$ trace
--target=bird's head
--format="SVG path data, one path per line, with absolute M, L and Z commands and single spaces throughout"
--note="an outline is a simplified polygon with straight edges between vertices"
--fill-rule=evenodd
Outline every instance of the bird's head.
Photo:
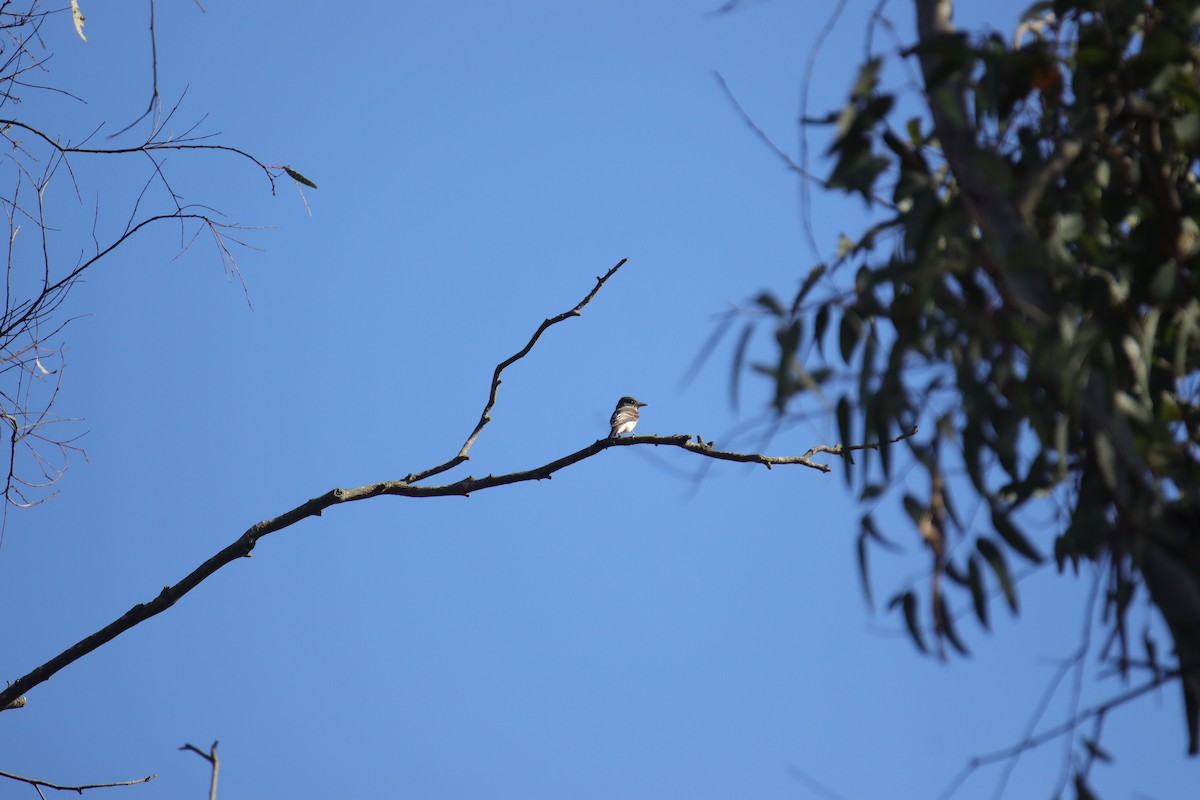
M 643 407 L 649 404 L 641 402 L 630 396 L 623 396 L 619 401 L 618 406 L 628 406 Z

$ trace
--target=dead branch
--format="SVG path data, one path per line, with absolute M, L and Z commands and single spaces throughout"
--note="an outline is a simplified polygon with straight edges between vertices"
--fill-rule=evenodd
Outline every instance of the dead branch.
M 47 788 L 62 791 L 72 791 L 80 794 L 84 791 L 91 789 L 130 786 L 145 783 L 155 778 L 156 774 L 149 775 L 141 778 L 124 781 L 77 785 L 61 785 L 39 779 L 26 777 L 0 770 L 0 777 L 6 778 L 31 785 L 37 788 Z
M 86 155 L 120 155 L 150 153 L 158 151 L 177 151 L 204 150 L 224 152 L 239 156 L 253 163 L 263 172 L 270 182 L 272 194 L 275 194 L 276 179 L 286 172 L 284 165 L 268 165 L 244 150 L 226 145 L 200 143 L 201 137 L 151 140 L 137 146 L 106 148 L 90 148 L 63 144 L 53 137 L 30 125 L 16 120 L 0 119 L 0 132 L 4 132 L 7 139 L 7 128 L 15 128 L 27 131 L 42 140 L 61 155 L 77 154 Z
M 178 748 L 181 750 L 194 752 L 209 762 L 211 766 L 211 771 L 209 800 L 216 800 L 217 794 L 217 788 L 220 764 L 217 752 L 218 742 L 214 741 L 208 753 L 201 750 L 194 745 L 188 743 Z
M 867 447 L 878 447 L 880 443 L 823 445 L 811 448 L 809 454 L 776 456 L 720 450 L 701 437 L 684 434 L 667 436 L 645 435 L 601 439 L 560 458 L 537 467 L 499 475 L 469 476 L 443 485 L 423 485 L 418 482 L 468 460 L 467 452 L 491 416 L 503 368 L 528 354 L 544 330 L 578 313 L 625 262 L 624 258 L 598 280 L 587 296 L 571 310 L 545 320 L 522 349 L 495 367 L 488 402 L 478 424 L 455 457 L 438 466 L 410 474 L 401 479 L 386 480 L 351 488 L 335 488 L 275 517 L 257 523 L 174 585 L 164 587 L 154 599 L 134 606 L 122 616 L 21 677 L 0 694 L 0 710 L 17 697 L 50 678 L 54 674 L 133 627 L 165 611 L 225 565 L 244 557 L 249 557 L 260 539 L 310 517 L 321 516 L 327 508 L 386 495 L 416 498 L 456 496 L 467 497 L 476 492 L 524 482 L 551 479 L 555 473 L 613 447 L 652 446 L 676 447 L 698 456 L 727 461 L 775 466 L 798 465 L 829 473 L 830 466 L 811 460 L 810 453 L 823 452 L 839 455 Z M 914 434 L 915 429 L 890 441 L 898 441 Z
M 470 449 L 486 424 L 491 421 L 490 413 L 496 402 L 503 370 L 529 353 L 545 330 L 569 318 L 580 316 L 583 308 L 588 304 L 610 278 L 627 262 L 628 258 L 622 258 L 602 276 L 597 277 L 597 283 L 588 294 L 571 309 L 543 321 L 523 348 L 497 365 L 494 371 L 488 399 L 475 428 L 467 438 L 456 456 L 441 464 L 417 473 L 410 474 L 404 480 L 408 483 L 415 483 L 446 471 L 468 460 Z

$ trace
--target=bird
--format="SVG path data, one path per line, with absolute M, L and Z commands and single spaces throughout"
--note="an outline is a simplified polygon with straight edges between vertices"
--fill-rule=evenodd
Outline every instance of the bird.
M 611 427 L 610 438 L 615 438 L 624 433 L 632 433 L 640 417 L 639 408 L 648 405 L 629 396 L 622 396 L 618 402 L 615 410 L 610 420 Z

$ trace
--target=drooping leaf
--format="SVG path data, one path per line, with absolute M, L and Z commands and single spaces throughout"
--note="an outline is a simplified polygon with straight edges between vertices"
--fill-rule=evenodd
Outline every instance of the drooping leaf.
M 847 309 L 842 314 L 839 331 L 839 340 L 840 352 L 844 363 L 849 365 L 854 351 L 862 337 L 863 327 L 860 317 L 853 310 Z
M 977 555 L 972 554 L 968 560 L 968 566 L 967 581 L 971 592 L 973 605 L 977 617 L 985 629 L 990 629 L 986 591 L 982 573 Z
M 803 336 L 803 329 L 802 318 L 794 318 L 788 325 L 780 325 L 776 332 L 776 338 L 781 352 L 789 359 L 796 356 Z
M 731 402 L 734 409 L 738 409 L 740 393 L 740 380 L 743 370 L 744 361 L 749 342 L 755 328 L 753 322 L 748 322 L 743 328 L 738 338 L 734 353 L 733 366 L 731 373 Z
M 316 184 L 298 172 L 289 167 L 285 166 L 284 169 L 287 174 L 294 180 L 300 183 L 315 189 L 318 188 Z
M 839 398 L 836 408 L 836 415 L 840 444 L 844 449 L 852 443 L 851 412 L 851 403 L 847 396 L 843 395 Z M 840 457 L 843 464 L 846 483 L 851 483 L 852 477 L 853 459 L 851 453 L 844 451 Z
M 1098 432 L 1092 439 L 1093 451 L 1097 467 L 1106 487 L 1111 491 L 1115 490 L 1117 486 L 1116 464 L 1117 458 L 1114 446 L 1106 433 Z
M 869 576 L 868 555 L 868 538 L 870 534 L 866 524 L 870 517 L 866 515 L 863 519 L 856 545 L 860 576 L 860 583 L 863 591 L 866 604 L 869 609 L 873 609 L 873 594 Z
M 968 585 L 967 575 L 961 571 L 954 561 L 947 559 L 943 566 L 943 574 L 952 581 L 960 586 L 967 587 Z
M 927 511 L 927 506 L 920 501 L 913 494 L 906 493 L 902 501 L 904 508 L 914 525 L 919 526 Z
M 976 547 L 979 553 L 988 563 L 1000 584 L 1002 590 L 1011 610 L 1015 614 L 1019 613 L 1017 594 L 1014 582 L 1002 552 L 994 542 L 984 537 L 978 537 Z
M 793 312 L 797 311 L 807 295 L 816 284 L 825 274 L 827 269 L 825 264 L 819 264 L 812 268 L 802 284 L 793 303 Z
M 910 589 L 896 595 L 889 601 L 888 608 L 893 609 L 901 605 L 906 626 L 911 639 L 916 647 L 923 653 L 928 652 L 920 627 L 917 612 L 917 599 L 915 593 Z
M 880 496 L 885 492 L 887 488 L 886 484 L 874 482 L 864 487 L 859 496 L 859 501 L 862 502 L 873 500 Z
M 993 504 L 991 510 L 992 523 L 996 531 L 1011 548 L 1030 561 L 1036 564 L 1040 564 L 1043 558 L 1027 539 L 1012 520 L 1008 513 L 997 505 Z
M 938 612 L 940 619 L 940 632 L 956 651 L 965 656 L 970 656 L 969 651 L 959 637 L 955 627 L 953 618 L 950 612 L 946 597 L 943 593 L 938 599 Z
M 885 548 L 893 552 L 902 552 L 903 548 L 898 544 L 881 533 L 875 524 L 872 515 L 866 513 L 861 521 L 861 528 L 870 538 Z
M 830 305 L 826 304 L 822 304 L 818 309 L 814 320 L 813 341 L 821 358 L 824 359 L 824 339 L 830 316 Z
M 858 384 L 859 394 L 859 400 L 861 404 L 866 404 L 871 394 L 874 375 L 873 367 L 878 344 L 873 325 L 869 325 L 864 340 L 862 363 Z

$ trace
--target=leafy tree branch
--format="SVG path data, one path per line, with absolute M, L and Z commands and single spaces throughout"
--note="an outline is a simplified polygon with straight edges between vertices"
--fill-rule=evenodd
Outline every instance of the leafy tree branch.
M 1034 3 L 1011 39 L 957 28 L 951 0 L 914 0 L 916 41 L 898 49 L 904 66 L 917 66 L 920 85 L 906 98 L 919 113 L 896 125 L 902 89 L 887 85 L 884 56 L 869 52 L 842 110 L 803 123 L 832 125 L 832 167 L 823 187 L 851 193 L 883 211 L 863 232 L 841 238 L 836 257 L 815 265 L 792 298 L 759 293 L 755 312 L 773 328 L 777 361 L 746 365 L 748 333 L 739 341 L 734 363 L 767 377 L 772 404 L 780 415 L 804 413 L 834 397 L 840 439 L 868 436 L 884 441 L 920 421 L 923 434 L 905 440 L 904 449 L 924 478 L 901 480 L 889 447 L 846 470 L 867 505 L 858 539 L 863 581 L 868 583 L 867 550 L 890 544 L 872 510 L 886 497 L 895 498 L 929 552 L 929 588 L 903 587 L 887 604 L 901 614 L 915 644 L 924 652 L 969 651 L 945 595 L 962 591 L 984 629 L 989 625 L 989 601 L 998 585 L 1012 613 L 1018 610 L 1012 557 L 1037 565 L 1050 553 L 1060 571 L 1092 564 L 1107 575 L 1101 618 L 1105 634 L 1101 657 L 1125 678 L 1144 670 L 1181 684 L 1188 754 L 1200 753 L 1200 286 L 1200 84 L 1200 11 L 1193 0 Z M 1178 665 L 1164 664 L 1148 632 L 1136 641 L 1126 614 L 1144 591 L 1167 623 Z M 984 509 L 981 523 L 960 512 L 968 503 Z

